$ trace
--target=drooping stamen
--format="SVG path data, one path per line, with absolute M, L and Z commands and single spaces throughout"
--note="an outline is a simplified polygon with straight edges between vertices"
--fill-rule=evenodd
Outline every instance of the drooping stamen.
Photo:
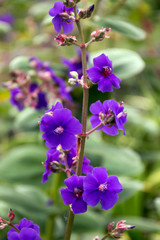
M 104 67 L 103 66 L 102 74 L 104 77 L 108 77 L 107 76 L 111 75 L 112 71 L 112 68 L 108 66 Z

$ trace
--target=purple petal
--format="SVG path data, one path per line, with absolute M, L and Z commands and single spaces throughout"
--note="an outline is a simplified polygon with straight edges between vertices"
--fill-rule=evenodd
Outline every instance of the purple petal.
M 108 57 L 104 54 L 101 54 L 101 55 L 93 59 L 93 62 L 95 66 L 100 68 L 101 69 L 106 66 L 110 66 L 108 67 L 112 68 L 112 61 L 110 61 Z
M 95 103 L 91 104 L 90 108 L 90 112 L 93 114 L 97 114 L 97 116 L 100 112 L 104 112 L 104 108 L 102 102 L 101 104 L 100 100 L 96 101 Z
M 103 167 L 95 167 L 93 171 L 93 175 L 97 180 L 98 183 L 101 184 L 106 182 L 107 178 L 107 170 Z
M 72 32 L 74 28 L 74 24 L 72 23 L 68 23 L 64 21 L 62 22 L 63 28 L 63 30 L 64 34 L 71 33 Z
M 123 188 L 119 181 L 117 176 L 109 176 L 107 180 L 107 190 L 113 192 L 119 193 L 122 192 Z
M 72 192 L 67 189 L 62 189 L 60 190 L 63 201 L 65 205 L 71 204 L 73 201 L 75 197 L 73 192 Z
M 83 183 L 84 187 L 84 191 L 94 191 L 98 190 L 98 188 L 99 184 L 97 180 L 92 174 L 88 174 L 85 178 L 84 181 L 84 185 Z
M 97 205 L 100 200 L 100 195 L 98 190 L 92 191 L 87 190 L 85 191 L 84 192 L 82 196 L 85 202 L 86 200 L 87 204 L 93 207 Z
M 87 203 L 83 201 L 82 196 L 81 198 L 77 199 L 79 198 L 75 198 L 72 204 L 72 209 L 74 214 L 76 214 L 83 213 L 87 211 Z
M 74 191 L 74 188 L 76 188 L 78 184 L 78 176 L 76 175 L 72 175 L 71 177 L 67 178 L 64 182 L 68 188 L 69 189 L 73 191 Z
M 99 68 L 95 67 L 92 67 L 88 69 L 87 72 L 89 78 L 93 83 L 97 83 L 102 76 L 102 75 Z
M 113 91 L 112 84 L 108 77 L 106 78 L 102 77 L 104 78 L 101 78 L 98 84 L 98 90 L 102 92 L 112 92 Z
M 120 85 L 119 85 L 121 81 L 117 76 L 112 73 L 109 77 L 108 75 L 108 77 L 112 83 L 112 85 L 116 88 L 120 88 Z
M 23 228 L 20 232 L 20 239 L 27 240 L 33 240 L 37 239 L 35 240 L 42 239 L 38 236 L 36 235 L 38 235 L 36 231 L 34 229 L 30 228 Z
M 54 26 L 56 32 L 60 32 L 61 31 L 62 19 L 59 15 L 56 15 L 52 20 L 52 22 Z
M 73 134 L 71 134 L 64 132 L 63 135 L 60 136 L 60 143 L 62 146 L 63 150 L 68 150 L 72 148 L 76 143 L 77 139 Z
M 49 11 L 49 15 L 51 16 L 55 16 L 62 12 L 63 11 L 63 7 L 64 7 L 63 3 L 59 1 L 57 1 L 57 3 L 56 1 L 53 7 L 53 9 L 52 7 Z
M 93 129 L 95 127 L 101 122 L 98 116 L 94 115 L 90 117 L 90 121 Z M 103 127 L 101 127 L 96 130 L 99 130 Z
M 117 126 L 112 126 L 111 128 L 108 124 L 108 126 L 106 125 L 102 127 L 102 131 L 109 135 L 114 136 L 118 134 Z
M 53 112 L 53 116 L 54 120 L 57 124 L 57 126 L 65 126 L 66 123 L 70 120 L 71 120 L 72 116 L 72 112 L 68 109 L 64 108 L 66 109 L 57 109 Z
M 50 145 L 50 146 L 54 147 L 53 148 L 58 146 L 61 142 L 60 139 L 60 135 L 50 134 L 48 134 L 48 135 L 44 133 L 42 136 L 42 138 L 46 140 Z
M 43 132 L 49 132 L 56 128 L 56 123 L 53 117 L 47 114 L 45 114 L 42 118 L 40 122 L 40 130 Z
M 101 201 L 102 209 L 103 209 L 107 210 L 113 207 L 114 205 L 118 200 L 118 194 L 113 192 L 105 191 L 101 197 Z
M 80 134 L 82 131 L 82 126 L 79 121 L 80 120 L 78 120 L 74 117 L 72 117 L 66 124 L 66 128 L 65 132 L 75 134 Z
M 14 231 L 15 232 L 11 232 L 9 231 L 7 235 L 8 240 L 20 240 L 20 236 L 18 232 Z

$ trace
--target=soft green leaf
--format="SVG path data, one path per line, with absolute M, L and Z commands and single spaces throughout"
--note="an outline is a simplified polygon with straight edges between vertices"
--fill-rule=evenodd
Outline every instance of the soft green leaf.
M 121 185 L 122 183 L 123 189 L 122 193 L 119 194 L 119 199 L 118 203 L 125 201 L 130 198 L 139 191 L 143 190 L 144 186 L 144 184 L 140 181 L 134 180 L 130 180 L 126 178 L 119 178 Z
M 22 71 L 26 71 L 30 69 L 29 62 L 29 61 L 28 57 L 23 56 L 19 56 L 15 58 L 11 61 L 9 66 L 10 70 L 13 70 L 18 69 Z
M 105 27 L 106 28 L 111 28 L 112 30 L 124 35 L 130 38 L 138 41 L 140 40 L 144 40 L 146 38 L 146 34 L 144 30 L 140 29 L 140 28 L 135 26 L 132 24 L 112 16 L 112 17 L 105 18 L 101 19 L 98 18 L 98 21 L 95 22 L 96 25 Z
M 92 161 L 92 157 L 93 155 L 93 159 L 97 159 L 98 160 L 94 163 L 97 165 L 98 164 L 102 164 L 107 170 L 109 175 L 113 175 L 128 176 L 134 176 L 139 174 L 143 172 L 144 167 L 141 160 L 140 156 L 135 152 L 132 150 L 128 148 L 117 147 L 110 145 L 106 144 L 103 142 L 98 142 L 90 140 L 86 142 L 86 155 L 87 153 Z M 102 159 L 102 163 L 98 162 Z
M 145 65 L 145 64 L 140 55 L 133 51 L 126 49 L 121 49 L 116 48 L 112 49 L 103 50 L 96 52 L 92 52 L 90 58 L 91 63 L 93 62 L 93 58 L 94 58 L 102 54 L 103 53 L 108 56 L 111 61 L 112 59 L 113 67 L 113 73 L 121 79 L 126 79 L 138 74 L 144 69 Z
M 34 131 L 38 129 L 39 127 L 38 123 L 40 119 L 40 115 L 41 117 L 44 113 L 44 111 L 38 111 L 34 109 L 30 108 L 27 108 L 25 109 L 18 114 L 16 119 L 14 123 L 15 130 L 16 129 L 28 131 L 30 130 Z
M 160 216 L 160 197 L 156 198 L 154 202 L 155 202 L 155 205 L 158 213 Z
M 53 7 L 53 1 L 51 2 L 39 2 L 35 4 L 34 3 L 30 9 L 29 8 L 29 13 L 33 16 L 37 17 L 38 19 L 42 17 L 44 17 L 51 7 Z
M 27 184 L 31 183 L 33 184 L 38 183 L 40 184 L 42 180 L 42 174 L 44 170 L 44 167 L 42 166 L 42 162 L 44 162 L 46 158 L 46 150 L 44 147 L 35 145 L 26 145 L 24 146 L 20 146 L 13 149 L 9 151 L 8 152 L 2 159 L 0 163 L 0 179 L 4 181 L 16 182 L 27 183 Z

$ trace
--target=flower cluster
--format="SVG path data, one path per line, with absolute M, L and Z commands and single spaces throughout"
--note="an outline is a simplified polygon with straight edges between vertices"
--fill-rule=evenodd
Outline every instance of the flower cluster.
M 18 240 L 41 240 L 40 235 L 39 237 L 40 231 L 39 226 L 35 224 L 31 221 L 26 219 L 27 218 L 23 218 L 20 222 L 19 225 L 17 224 L 14 226 L 20 231 L 16 231 L 16 230 L 12 228 L 8 233 L 7 235 L 8 239 L 9 240 L 15 240 L 13 239 Z
M 25 73 L 19 70 L 15 70 L 10 73 L 11 79 L 10 81 L 3 84 L 3 86 L 7 87 L 10 91 L 10 101 L 12 105 L 17 107 L 19 111 L 23 110 L 24 108 L 29 106 L 38 110 L 45 109 L 52 103 L 59 99 L 66 104 L 70 104 L 72 100 L 70 93 L 72 88 L 68 87 L 63 79 L 57 76 L 54 71 L 51 67 L 49 62 L 43 62 L 35 56 L 29 59 L 30 66 L 32 70 Z
M 67 187 L 67 189 L 61 189 L 61 194 L 65 205 L 72 204 L 71 206 L 74 214 L 86 212 L 87 210 L 87 205 L 91 206 L 95 206 L 100 202 L 103 209 L 107 210 L 113 207 L 114 205 L 118 200 L 118 193 L 122 192 L 122 186 L 119 182 L 118 178 L 116 176 L 112 176 L 108 177 L 107 175 L 107 171 L 105 168 L 101 167 L 98 167 L 94 168 L 92 173 L 87 174 L 87 176 L 83 177 L 82 176 L 78 177 L 79 176 L 74 175 L 64 181 Z

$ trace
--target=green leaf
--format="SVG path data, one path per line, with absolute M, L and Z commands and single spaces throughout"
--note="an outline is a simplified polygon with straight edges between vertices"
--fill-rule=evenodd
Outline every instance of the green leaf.
M 145 31 L 137 27 L 132 24 L 112 16 L 104 19 L 104 18 L 99 20 L 94 23 L 99 26 L 103 26 L 104 28 L 108 28 L 108 27 L 112 29 L 112 30 L 124 35 L 130 38 L 138 41 L 143 40 L 146 38 L 146 34 Z
M 10 70 L 13 70 L 18 69 L 22 71 L 26 71 L 30 69 L 29 61 L 28 57 L 23 56 L 19 56 L 15 58 L 11 61 L 9 66 Z
M 29 13 L 33 16 L 39 19 L 43 17 L 44 17 L 51 7 L 53 7 L 53 1 L 51 2 L 40 2 L 39 4 L 39 2 L 33 5 L 32 6 L 29 10 Z
M 0 34 L 5 34 L 11 31 L 11 26 L 8 24 L 4 22 L 0 21 Z
M 3 157 L 0 163 L 0 180 L 2 181 L 17 182 L 31 184 L 35 184 L 39 183 L 40 184 L 42 180 L 42 176 L 44 169 L 43 165 L 42 167 L 42 162 L 44 162 L 46 158 L 46 150 L 44 147 L 35 145 L 26 145 L 24 146 L 20 146 L 15 148 L 11 150 L 4 156 Z
M 32 186 L 20 185 L 21 186 L 16 186 L 12 187 L 8 186 L 0 186 L 0 194 L 1 198 L 0 205 L 0 213 L 5 214 L 6 214 L 4 217 L 6 218 L 9 208 L 12 208 L 13 210 L 16 214 L 16 218 L 17 218 L 17 214 L 20 218 L 25 216 L 26 218 L 31 219 L 45 218 L 46 215 L 51 214 L 57 214 L 59 210 L 58 209 L 57 207 L 53 206 L 47 206 L 47 201 L 49 200 L 46 194 L 41 191 L 41 190 L 37 188 Z
M 143 172 L 144 168 L 140 157 L 137 153 L 132 150 L 128 148 L 117 147 L 110 145 L 106 144 L 103 142 L 98 142 L 90 140 L 86 142 L 86 152 L 92 161 L 92 157 L 93 155 L 93 159 L 97 159 L 96 165 L 98 164 L 102 164 L 107 170 L 109 175 L 130 176 L 134 176 L 139 174 Z M 102 163 L 100 163 L 100 158 L 102 161 Z
M 140 73 L 144 69 L 145 65 L 145 64 L 140 55 L 133 51 L 125 49 L 121 49 L 116 48 L 112 49 L 103 50 L 96 52 L 92 52 L 90 58 L 91 63 L 93 62 L 93 58 L 94 58 L 102 54 L 103 53 L 108 56 L 111 61 L 112 59 L 113 67 L 113 73 L 121 79 L 126 79 L 134 76 Z
M 27 108 L 22 111 L 18 113 L 16 120 L 15 118 L 14 127 L 16 129 L 26 131 L 32 131 L 30 130 L 34 131 L 38 129 L 39 129 L 39 127 L 38 123 L 40 119 L 40 115 L 41 117 L 44 113 L 44 109 L 43 111 L 38 111 L 34 109 L 30 108 Z
M 124 202 L 125 201 L 130 198 L 134 195 L 139 191 L 143 190 L 144 189 L 144 185 L 141 181 L 126 179 L 128 178 L 120 178 L 122 177 L 119 178 L 121 185 L 122 183 L 123 189 L 122 193 L 119 194 L 119 198 L 118 203 Z
M 160 216 L 160 197 L 156 198 L 154 202 L 158 213 Z

